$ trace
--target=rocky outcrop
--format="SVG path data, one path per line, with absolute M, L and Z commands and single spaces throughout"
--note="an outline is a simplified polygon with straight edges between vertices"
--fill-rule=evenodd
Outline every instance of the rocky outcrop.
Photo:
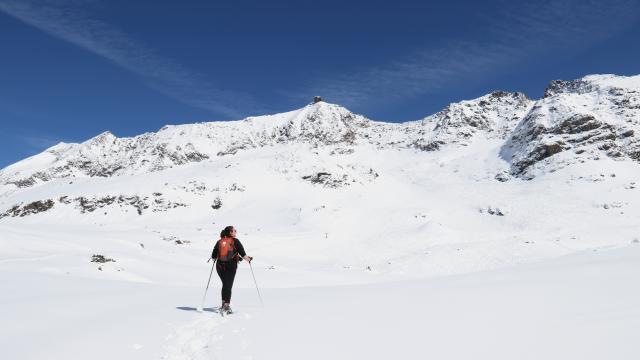
M 81 214 L 91 213 L 99 209 L 106 208 L 117 205 L 120 208 L 125 207 L 133 207 L 140 216 L 146 210 L 150 208 L 152 212 L 165 211 L 179 207 L 186 207 L 187 204 L 165 200 L 159 193 L 155 193 L 153 197 L 134 195 L 119 195 L 93 196 L 70 198 L 67 196 L 61 196 L 57 200 L 51 199 L 34 201 L 26 204 L 17 204 L 0 214 L 0 219 L 6 217 L 22 217 L 48 211 L 57 203 L 64 205 L 73 205 Z
M 547 87 L 544 92 L 543 98 L 548 98 L 559 94 L 566 93 L 574 93 L 579 94 L 591 92 L 595 89 L 592 83 L 588 81 L 581 79 L 571 81 L 559 80 L 552 80 Z
M 552 81 L 545 93 L 545 97 L 539 101 L 535 105 L 516 128 L 502 150 L 501 155 L 511 163 L 511 174 L 525 178 L 535 177 L 536 170 L 554 170 L 579 161 L 596 160 L 605 155 L 614 159 L 629 159 L 638 160 L 640 152 L 640 140 L 635 136 L 640 129 L 640 79 L 611 76 L 592 76 L 574 81 Z M 562 152 L 563 156 L 555 161 L 556 155 Z
M 47 211 L 54 207 L 55 203 L 52 199 L 48 199 L 46 200 L 41 200 L 32 202 L 25 204 L 21 204 L 15 205 L 3 213 L 0 213 L 0 219 L 6 217 L 22 217 Z
M 355 165 L 350 165 L 342 170 L 350 170 L 350 171 L 338 174 L 325 171 L 320 171 L 307 175 L 301 176 L 302 180 L 308 181 L 312 184 L 321 186 L 327 188 L 339 188 L 351 185 L 355 183 L 373 182 L 380 176 L 374 169 L 370 168 L 367 169 L 359 167 Z
M 116 262 L 117 261 L 111 258 L 108 258 L 103 255 L 99 254 L 93 254 L 91 258 L 91 262 L 102 263 L 112 262 Z

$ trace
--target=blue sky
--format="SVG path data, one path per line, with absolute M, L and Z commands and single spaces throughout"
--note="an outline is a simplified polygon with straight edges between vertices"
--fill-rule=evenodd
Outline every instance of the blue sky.
M 493 90 L 524 91 L 530 98 L 539 98 L 551 79 L 574 79 L 591 73 L 640 74 L 640 0 L 476 1 L 332 1 L 196 1 L 0 0 L 0 168 L 37 153 L 58 142 L 82 142 L 108 129 L 120 138 L 157 130 L 166 124 L 239 119 L 252 115 L 282 112 L 302 107 L 316 94 L 375 120 L 399 122 L 419 119 L 441 109 L 449 103 L 479 97 Z

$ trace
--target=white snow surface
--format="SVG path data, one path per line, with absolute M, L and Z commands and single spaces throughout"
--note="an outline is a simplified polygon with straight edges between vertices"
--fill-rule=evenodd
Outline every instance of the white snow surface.
M 601 149 L 603 142 L 573 142 L 577 126 L 638 131 L 635 104 L 639 77 L 594 75 L 550 87 L 544 99 L 533 101 L 518 93 L 495 92 L 474 100 L 460 102 L 422 120 L 398 125 L 372 121 L 336 105 L 321 102 L 290 112 L 235 121 L 172 126 L 133 138 L 118 138 L 107 132 L 80 144 L 60 144 L 0 171 L 0 346 L 3 359 L 385 359 L 401 357 L 451 359 L 638 359 L 640 354 L 634 339 L 640 320 L 640 291 L 635 284 L 640 273 L 640 207 L 639 170 L 630 134 L 602 141 L 627 141 Z M 202 314 L 197 312 L 212 266 L 206 261 L 222 227 L 233 224 L 253 263 L 240 262 L 232 299 L 234 314 L 223 317 L 215 311 L 220 302 L 220 282 L 214 272 Z M 536 154 L 541 145 L 561 143 L 566 150 L 541 159 Z M 566 125 L 577 110 L 594 118 Z M 115 260 L 104 263 L 90 262 L 94 254 Z M 623 144 L 621 156 L 609 153 Z M 261 307 L 254 276 L 264 303 Z

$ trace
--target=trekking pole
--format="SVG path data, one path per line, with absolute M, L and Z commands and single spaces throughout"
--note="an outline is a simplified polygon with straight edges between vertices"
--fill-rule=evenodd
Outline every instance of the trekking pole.
M 255 277 L 252 267 L 251 262 L 249 262 L 250 267 L 254 282 L 261 304 L 261 305 L 264 309 L 264 306 L 259 290 Z
M 216 260 L 218 259 L 214 260 L 209 278 L 207 284 L 205 291 L 202 298 L 201 304 L 198 308 L 197 311 L 202 313 L 206 295 L 210 282 L 214 268 L 215 268 Z

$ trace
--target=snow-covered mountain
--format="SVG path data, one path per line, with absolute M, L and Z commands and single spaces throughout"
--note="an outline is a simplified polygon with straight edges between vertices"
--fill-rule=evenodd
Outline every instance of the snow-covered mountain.
M 640 76 L 591 75 L 574 81 L 552 81 L 541 100 L 530 100 L 523 93 L 494 92 L 476 99 L 452 104 L 435 114 L 420 120 L 397 124 L 370 120 L 338 105 L 315 101 L 300 109 L 280 114 L 252 117 L 237 121 L 166 126 L 155 133 L 147 133 L 131 138 L 118 138 L 108 131 L 80 144 L 59 144 L 0 171 L 0 219 L 16 218 L 45 213 L 71 223 L 91 221 L 86 215 L 104 212 L 101 222 L 120 223 L 141 215 L 177 216 L 192 219 L 236 211 L 229 204 L 241 192 L 245 201 L 263 213 L 288 213 L 296 227 L 303 223 L 316 234 L 326 233 L 322 228 L 334 223 L 334 217 L 343 218 L 347 231 L 357 234 L 357 228 L 349 224 L 367 223 L 372 217 L 361 218 L 359 202 L 344 203 L 346 198 L 358 199 L 365 196 L 405 198 L 417 209 L 423 201 L 433 204 L 434 191 L 456 197 L 461 194 L 453 185 L 457 183 L 477 191 L 503 192 L 508 186 L 495 190 L 496 183 L 515 180 L 511 187 L 533 190 L 535 185 L 520 181 L 540 177 L 541 182 L 550 181 L 548 175 L 573 164 L 571 178 L 600 180 L 605 168 L 621 166 L 630 173 L 637 171 L 640 146 L 636 135 L 640 130 Z M 335 213 L 319 219 L 304 216 L 304 208 L 327 209 L 320 201 L 303 201 L 312 194 L 323 202 L 338 201 L 340 208 L 350 209 L 349 215 Z M 491 206 L 516 207 L 517 199 L 496 201 L 493 194 L 464 210 L 496 212 Z M 382 214 L 401 205 L 396 200 L 375 205 Z M 441 231 L 465 232 L 461 222 Z M 425 219 L 428 211 L 416 210 L 410 215 Z M 271 203 L 259 203 L 266 193 L 272 194 Z M 289 202 L 283 201 L 284 192 L 294 194 Z M 630 179 L 624 188 L 635 188 L 635 182 Z M 291 215 L 291 209 L 299 209 L 299 214 Z
M 487 246 L 473 245 L 483 261 L 457 264 L 446 255 L 425 263 L 416 254 L 432 254 L 435 245 L 447 254 L 458 249 L 457 242 L 472 243 L 478 238 L 509 247 L 514 238 L 521 244 L 539 237 L 522 230 L 540 221 L 540 234 L 562 228 L 563 235 L 539 235 L 548 238 L 566 237 L 582 248 L 608 243 L 597 236 L 603 228 L 596 231 L 559 215 L 587 211 L 586 217 L 601 218 L 605 209 L 618 209 L 623 216 L 606 224 L 627 224 L 626 216 L 640 204 L 629 200 L 635 197 L 640 113 L 640 76 L 591 75 L 575 81 L 552 81 L 541 100 L 531 100 L 520 93 L 495 92 L 473 100 L 459 102 L 421 120 L 397 124 L 370 120 L 341 106 L 320 101 L 287 113 L 253 117 L 231 122 L 215 122 L 163 127 L 160 131 L 123 139 L 106 132 L 80 144 L 60 144 L 0 171 L 0 222 L 57 222 L 117 226 L 125 224 L 147 227 L 170 220 L 203 229 L 205 225 L 247 222 L 254 237 L 265 230 L 270 238 L 294 232 L 309 239 L 302 248 L 331 253 L 337 233 L 349 238 L 349 248 L 369 247 L 385 250 L 383 239 L 393 233 L 408 237 L 410 246 L 362 258 L 353 252 L 331 263 L 336 266 L 371 266 L 396 271 L 395 261 L 418 273 L 445 273 L 510 264 L 519 258 L 497 256 Z M 169 229 L 160 239 L 181 239 L 201 236 Z M 533 259 L 566 249 L 536 249 L 524 258 Z M 560 191 L 567 202 L 543 198 Z M 531 213 L 547 210 L 532 221 Z M 302 256 L 317 257 L 313 252 L 305 250 Z M 630 226 L 624 238 L 634 236 Z M 588 189 L 577 185 L 590 181 Z
M 0 305 L 7 310 L 0 333 L 0 346 L 12 358 L 85 358 L 89 351 L 94 359 L 299 358 L 301 353 L 326 338 L 336 345 L 302 356 L 312 358 L 386 358 L 399 355 L 416 356 L 422 349 L 424 331 L 435 342 L 427 347 L 442 358 L 470 358 L 484 346 L 486 358 L 511 359 L 522 355 L 522 348 L 535 349 L 532 358 L 637 358 L 632 335 L 640 320 L 633 310 L 640 293 L 631 285 L 638 270 L 640 227 L 639 163 L 640 76 L 591 75 L 575 81 L 552 81 L 541 100 L 532 100 L 520 93 L 495 92 L 473 100 L 457 102 L 424 119 L 398 124 L 371 120 L 339 106 L 321 101 L 290 112 L 231 121 L 172 126 L 131 138 L 119 138 L 107 132 L 80 144 L 61 144 L 0 170 Z M 248 253 L 255 257 L 252 269 L 241 263 L 233 292 L 237 318 L 227 323 L 211 311 L 195 315 L 210 268 L 206 261 L 222 227 L 234 224 Z M 258 278 L 268 311 L 260 310 L 253 279 Z M 296 351 L 283 353 L 277 339 L 291 339 Z M 215 278 L 206 305 L 219 304 Z M 32 309 L 41 307 L 48 310 L 31 318 Z M 584 343 L 598 345 L 578 354 Z M 617 316 L 624 320 L 613 322 L 602 320 Z M 567 343 L 563 336 L 569 333 L 576 337 Z M 382 328 L 370 325 L 375 316 Z
M 364 144 L 374 145 L 379 148 L 410 149 L 433 151 L 450 144 L 467 145 L 479 137 L 483 139 L 507 139 L 500 154 L 510 163 L 512 175 L 531 179 L 537 173 L 586 159 L 604 157 L 639 159 L 640 150 L 636 136 L 640 115 L 640 76 L 626 77 L 610 75 L 592 75 L 573 81 L 552 81 L 542 99 L 533 102 L 520 93 L 495 92 L 473 100 L 451 104 L 441 111 L 422 120 L 398 124 L 373 121 L 337 105 L 321 102 L 310 104 L 301 109 L 281 114 L 253 117 L 231 122 L 214 122 L 164 127 L 156 133 L 147 133 L 131 138 L 118 138 L 107 131 L 81 144 L 59 144 L 40 154 L 7 167 L 0 172 L 0 182 L 5 185 L 13 184 L 21 189 L 58 178 L 75 177 L 105 177 L 152 172 L 223 156 L 233 155 L 239 151 L 291 143 L 308 144 L 311 148 L 341 146 L 343 152 L 355 151 L 352 147 Z
M 117 138 L 108 131 L 80 144 L 59 144 L 40 154 L 3 169 L 0 173 L 0 180 L 4 185 L 12 184 L 18 187 L 28 187 L 57 178 L 76 177 L 105 177 L 153 172 L 218 157 L 233 155 L 242 150 L 293 144 L 305 144 L 310 148 L 341 147 L 343 152 L 354 151 L 354 145 L 374 145 L 378 148 L 436 150 L 443 145 L 456 143 L 466 145 L 476 133 L 483 133 L 488 138 L 505 138 L 529 109 L 532 103 L 523 94 L 496 92 L 477 99 L 449 105 L 446 109 L 422 120 L 400 124 L 377 122 L 353 113 L 341 106 L 322 102 L 310 104 L 301 109 L 281 114 L 253 117 L 238 121 L 224 122 L 214 122 L 164 127 L 156 133 L 148 133 L 131 138 Z

